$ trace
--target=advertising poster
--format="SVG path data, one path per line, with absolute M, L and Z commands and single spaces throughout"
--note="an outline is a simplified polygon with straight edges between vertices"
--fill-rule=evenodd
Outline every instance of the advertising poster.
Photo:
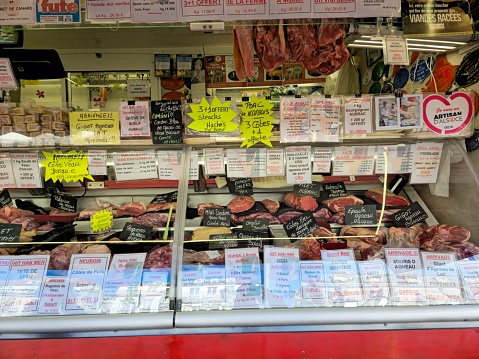
M 81 10 L 80 5 L 80 0 L 39 0 L 35 2 L 36 18 L 36 23 L 61 23 L 65 24 L 70 23 L 80 23 L 81 16 L 80 15 Z

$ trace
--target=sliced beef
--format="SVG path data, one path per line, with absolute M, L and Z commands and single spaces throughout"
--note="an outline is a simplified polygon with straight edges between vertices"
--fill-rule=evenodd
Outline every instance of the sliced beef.
M 288 211 L 283 211 L 283 212 L 277 215 L 277 216 L 283 225 L 284 224 L 297 217 L 301 215 L 303 212 L 292 210 L 286 210 Z
M 386 193 L 386 201 L 385 206 L 396 207 L 407 206 L 410 204 L 408 200 L 401 196 L 396 195 L 388 190 Z M 383 202 L 383 188 L 374 188 L 366 191 L 365 196 L 375 201 L 380 204 L 384 203 Z
M 324 207 L 315 211 L 313 214 L 317 221 L 329 222 L 332 216 L 332 215 L 328 208 L 324 208 Z
M 204 210 L 207 208 L 220 208 L 224 207 L 222 206 L 221 205 L 209 202 L 210 203 L 202 203 L 198 204 L 197 208 L 198 210 L 198 216 L 203 217 L 204 215 Z
M 272 214 L 277 212 L 280 207 L 280 203 L 277 201 L 276 201 L 269 199 L 264 199 L 264 200 L 260 202 L 267 208 L 268 212 Z
M 148 253 L 145 260 L 144 267 L 146 269 L 150 269 L 167 268 L 171 268 L 172 256 L 172 250 L 171 246 L 167 245 L 162 247 L 157 248 Z
M 155 227 L 165 227 L 166 223 L 168 219 L 168 213 L 164 212 L 152 212 L 150 213 L 144 213 L 144 214 L 133 219 L 132 223 L 141 224 L 146 226 Z M 175 214 L 173 213 L 172 212 L 171 221 L 172 222 L 174 222 L 175 218 Z
M 168 203 L 152 203 L 148 204 L 146 211 L 149 212 L 168 211 L 169 211 L 171 205 L 173 206 L 173 210 L 177 210 L 176 209 L 177 202 L 170 202 Z
M 236 21 L 233 28 L 234 40 L 234 59 L 236 75 L 240 81 L 245 79 L 245 77 L 250 77 L 254 76 L 254 65 L 253 42 L 253 27 L 251 21 Z
M 238 213 L 245 212 L 252 208 L 255 204 L 255 201 L 253 197 L 247 196 L 240 196 L 233 199 L 228 203 L 227 208 L 229 208 L 230 209 L 232 213 Z
M 126 204 L 122 205 L 117 211 L 117 216 L 121 217 L 122 216 L 138 216 L 144 214 L 146 211 L 146 207 L 145 203 L 141 202 L 134 202 L 136 203 Z
M 254 40 L 254 47 L 259 60 L 266 71 L 271 72 L 282 64 L 289 57 L 290 51 L 289 46 L 286 40 L 282 20 L 262 20 L 257 22 L 253 32 Z
M 297 194 L 293 193 L 288 193 L 284 198 L 284 203 L 288 206 L 297 209 L 305 211 L 309 210 L 310 211 L 314 211 L 318 208 L 318 204 L 316 200 L 311 196 L 301 196 Z
M 336 212 L 344 212 L 345 210 L 345 206 L 352 205 L 361 205 L 365 203 L 362 200 L 357 197 L 353 195 L 350 195 L 342 197 L 332 198 L 322 201 L 322 203 L 326 205 L 331 211 Z
M 277 217 L 267 212 L 255 212 L 250 214 L 242 216 L 240 215 L 232 214 L 231 216 L 232 220 L 236 223 L 241 224 L 243 223 L 245 219 L 260 218 L 265 218 L 269 219 L 269 223 L 272 224 L 282 224 L 281 220 Z
M 419 232 L 414 240 L 414 242 L 420 245 L 422 249 L 429 250 L 436 250 L 440 247 L 444 245 L 449 245 L 460 244 L 469 240 L 470 236 L 470 232 L 466 229 L 462 227 L 448 225 L 442 224 L 437 224 L 439 225 L 430 226 L 426 228 Z

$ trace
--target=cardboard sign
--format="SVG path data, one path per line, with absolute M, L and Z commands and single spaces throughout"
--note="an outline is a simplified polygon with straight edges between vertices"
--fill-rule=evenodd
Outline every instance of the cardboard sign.
M 159 101 L 151 101 L 151 113 L 153 144 L 180 144 L 183 142 L 182 133 L 182 104 L 180 100 L 163 100 Z
M 340 115 L 341 103 L 341 98 L 328 98 L 312 97 L 310 107 L 311 105 L 310 122 L 311 140 L 314 142 L 339 142 Z
M 9 154 L 0 154 L 0 188 L 14 188 L 16 187 L 13 168 L 12 164 L 12 160 Z
M 300 184 L 311 183 L 312 181 L 311 156 L 310 157 L 311 147 L 309 146 L 305 146 L 301 147 L 286 147 L 286 177 L 288 184 Z
M 344 184 L 345 183 L 341 181 L 339 182 L 323 183 L 322 186 L 324 195 L 328 198 L 335 198 L 339 197 L 348 196 L 348 193 Z
M 253 232 L 268 233 L 269 229 L 269 219 L 267 218 L 246 218 L 243 223 L 243 230 L 246 231 Z
M 7 90 L 8 89 L 16 90 L 18 87 L 13 71 L 11 66 L 10 59 L 6 58 L 0 58 L 0 88 Z M 5 24 L 0 19 L 0 23 Z
M 14 172 L 14 175 L 17 188 L 35 188 L 42 187 L 41 177 L 40 176 L 38 160 L 38 153 L 12 153 L 11 155 Z
M 226 178 L 228 187 L 230 193 L 236 193 L 240 195 L 252 195 L 253 193 L 253 183 L 251 178 Z
M 107 150 L 88 150 L 88 171 L 90 175 L 107 175 Z
M 158 170 L 156 160 L 156 155 L 154 151 L 137 151 L 139 152 L 115 153 L 113 156 L 115 167 L 116 180 L 119 181 L 137 180 L 146 179 L 158 179 Z
M 8 190 L 6 189 L 4 189 L 4 190 L 0 192 L 0 208 L 2 208 L 5 206 L 13 206 L 13 202 L 10 195 Z
M 215 96 L 210 105 L 204 96 L 199 104 L 190 104 L 192 112 L 187 115 L 195 120 L 186 127 L 199 132 L 214 133 L 234 132 L 238 128 L 238 124 L 231 121 L 238 115 L 230 108 L 231 101 L 226 101 L 223 103 Z
M 307 236 L 313 232 L 313 231 L 319 227 L 317 223 L 315 218 L 311 212 L 312 211 L 307 211 L 283 225 L 283 227 L 288 236 L 292 238 L 303 238 Z
M 335 148 L 335 158 L 333 168 L 333 176 L 340 176 L 344 175 L 347 176 L 372 175 L 374 170 L 375 156 L 376 150 L 374 146 L 358 146 L 354 147 L 343 147 Z
M 181 159 L 182 151 L 178 150 L 173 150 L 169 151 L 158 151 L 158 165 L 159 179 L 166 180 L 179 180 L 181 176 Z
M 314 148 L 313 171 L 313 172 L 318 173 L 329 173 L 331 169 L 332 153 L 332 149 L 328 148 Z
M 261 142 L 272 148 L 270 137 L 272 136 L 273 124 L 272 109 L 275 105 L 265 98 L 258 98 L 253 95 L 250 101 L 243 101 L 241 112 L 242 121 L 240 128 L 244 140 L 240 147 L 246 146 L 249 148 L 257 143 Z
M 412 174 L 410 180 L 410 184 L 425 183 L 437 183 L 438 172 L 442 154 L 443 147 L 443 143 L 418 143 L 413 145 L 412 144 L 413 156 Z
M 148 226 L 132 223 L 129 222 L 125 224 L 123 229 L 119 237 L 120 240 L 129 241 L 140 241 L 144 240 L 151 239 L 151 235 L 153 228 Z
M 205 208 L 204 212 L 203 223 L 204 226 L 223 227 L 230 227 L 231 223 L 231 210 L 226 208 Z
M 204 166 L 206 175 L 214 175 L 212 174 L 220 175 L 225 174 L 224 161 L 224 152 L 222 148 L 216 149 L 204 149 L 204 159 L 205 163 Z
M 419 204 L 417 201 L 409 206 L 393 214 L 393 219 L 397 227 L 410 227 L 417 223 L 423 222 L 428 216 L 427 214 Z
M 178 5 L 176 1 L 171 0 L 163 1 L 158 2 L 149 0 L 132 0 L 132 22 L 141 23 L 147 23 L 164 22 L 169 23 L 178 21 L 177 9 Z M 170 63 L 168 59 L 168 71 Z M 155 76 L 160 76 L 155 72 Z
M 43 286 L 38 309 L 38 314 L 62 314 L 63 309 L 65 305 L 66 294 L 67 288 L 67 278 L 63 277 L 45 277 L 44 279 Z
M 45 160 L 40 162 L 45 168 L 45 181 L 50 179 L 54 182 L 71 182 L 84 181 L 85 178 L 94 181 L 93 177 L 89 174 L 88 163 L 88 156 L 81 151 L 72 150 L 64 154 L 62 151 L 54 151 L 53 153 L 43 152 Z
M 173 191 L 175 192 L 171 192 L 157 195 L 155 197 L 150 203 L 157 204 L 165 203 L 169 203 L 176 202 L 177 200 L 178 195 L 178 191 Z
M 372 128 L 371 97 L 357 98 L 344 98 L 344 131 L 345 135 L 366 134 L 372 132 Z
M 319 183 L 312 183 L 310 184 L 295 184 L 293 187 L 293 192 L 299 195 L 304 196 L 311 196 L 315 198 L 319 198 L 320 196 L 321 188 L 321 184 Z
M 324 261 L 327 290 L 329 300 L 334 303 L 346 303 L 351 302 L 356 303 L 362 300 L 363 296 L 361 288 L 359 274 L 355 260 L 338 259 L 334 260 Z
M 345 206 L 345 221 L 346 225 L 372 225 L 377 224 L 376 209 L 376 205 L 360 205 L 356 206 Z
M 86 21 L 122 20 L 131 20 L 131 0 L 124 1 L 112 0 L 86 0 L 85 10 L 86 14 Z
M 0 22 L 2 26 L 7 25 L 16 25 L 35 24 L 35 8 L 33 0 L 14 0 L 10 2 L 2 2 L 2 7 L 0 13 Z
M 367 261 L 363 262 L 358 262 L 358 265 L 364 292 L 365 298 L 367 300 L 380 300 L 380 306 L 382 303 L 386 304 L 385 300 L 386 300 L 390 297 L 389 290 L 389 284 L 387 278 L 385 266 L 382 261 Z
M 150 137 L 151 134 L 150 129 L 149 106 L 148 101 L 137 101 L 130 105 L 128 102 L 120 102 L 120 110 L 121 132 L 121 137 Z
M 229 234 L 220 234 L 210 235 L 209 240 L 210 238 L 209 245 L 209 249 L 235 248 L 238 247 L 238 235 L 235 233 L 231 233 Z
M 72 213 L 76 213 L 77 211 L 77 199 L 71 196 L 67 196 L 58 194 L 55 194 L 51 196 L 50 207 L 58 209 L 64 211 Z
M 291 142 L 295 143 L 302 142 L 309 142 L 310 140 L 309 128 L 310 124 L 309 115 L 309 98 L 280 97 L 280 117 L 281 115 L 280 131 L 281 143 Z
M 89 145 L 116 145 L 120 144 L 120 139 L 119 116 L 118 112 L 101 112 L 69 112 L 70 128 L 70 141 L 71 145 L 78 145 L 82 146 Z
M 320 299 L 323 303 L 327 299 L 325 282 L 324 265 L 321 261 L 301 261 L 300 264 L 301 276 L 302 298 L 307 299 L 319 301 Z
M 0 224 L 0 248 L 13 248 L 17 247 L 16 243 L 19 243 L 22 226 L 21 224 Z
M 199 179 L 199 165 L 198 158 L 199 156 L 198 151 L 191 151 L 190 156 L 189 176 L 189 180 L 193 180 L 194 181 Z
M 375 174 L 384 174 L 386 165 L 385 157 L 384 153 L 388 154 L 387 155 L 387 170 L 388 174 L 411 173 L 412 169 L 412 165 L 413 153 L 410 145 L 398 145 L 394 146 L 390 146 L 384 147 L 378 146 L 378 150 L 376 162 Z
M 384 37 L 384 63 L 387 64 L 405 65 L 409 65 L 410 62 L 408 54 L 407 45 L 406 39 L 397 37 Z
M 267 149 L 266 156 L 266 161 L 267 165 L 266 170 L 266 176 L 284 176 L 285 167 L 284 164 L 284 149 Z
M 465 291 L 466 297 L 469 301 L 476 303 L 479 299 L 479 262 L 475 261 L 458 261 L 457 265 L 459 269 L 460 275 L 463 285 Z

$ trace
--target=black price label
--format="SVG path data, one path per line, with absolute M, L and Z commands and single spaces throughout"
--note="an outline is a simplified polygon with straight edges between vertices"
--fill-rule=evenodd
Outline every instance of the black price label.
M 7 189 L 4 189 L 4 190 L 0 192 L 0 208 L 2 208 L 5 206 L 13 206 L 13 202 Z
M 69 196 L 66 196 L 58 194 L 55 194 L 51 196 L 51 198 L 50 207 L 72 213 L 76 213 L 77 209 L 77 199 L 73 197 Z
M 0 247 L 7 248 L 14 248 L 18 246 L 16 243 L 19 243 L 22 226 L 21 224 L 0 224 Z
M 321 184 L 319 183 L 312 183 L 310 184 L 295 184 L 293 188 L 293 192 L 299 195 L 304 196 L 311 196 L 315 198 L 319 198 L 320 197 L 321 189 Z
M 151 101 L 152 133 L 153 144 L 180 144 L 183 142 L 182 135 L 182 105 L 180 100 L 160 100 L 160 101 Z
M 400 210 L 393 214 L 393 220 L 397 227 L 410 227 L 416 224 L 424 221 L 428 216 L 424 209 L 420 206 L 418 202 L 414 202 L 409 206 L 401 210 Z
M 129 241 L 140 241 L 144 240 L 151 239 L 151 235 L 153 228 L 151 227 L 133 223 L 128 222 L 125 225 L 119 237 L 120 240 Z
M 334 198 L 348 196 L 348 193 L 344 184 L 341 180 L 340 182 L 336 182 L 326 183 L 322 184 L 323 190 L 325 193 L 326 198 Z
M 263 233 L 253 232 L 242 230 L 240 230 L 236 233 L 238 233 L 238 238 L 246 240 L 246 247 L 256 247 L 261 248 L 263 247 L 263 243 L 262 239 L 264 238 L 268 238 L 268 234 L 267 233 Z
M 253 193 L 253 183 L 251 178 L 227 178 L 227 183 L 230 194 L 231 193 L 242 195 L 252 195 Z
M 210 235 L 210 240 L 215 240 L 210 242 L 209 243 L 209 249 L 215 249 L 234 248 L 238 247 L 238 243 L 237 239 L 238 237 L 236 233 L 231 233 L 229 234 L 220 234 Z
M 269 229 L 269 219 L 267 218 L 245 218 L 243 224 L 243 231 L 253 232 L 268 233 Z
M 158 204 L 167 203 L 176 202 L 177 200 L 178 191 L 176 191 L 172 192 L 163 194 L 156 195 L 155 198 L 149 203 Z
M 203 226 L 220 227 L 230 227 L 231 223 L 231 213 L 230 209 L 224 208 L 205 208 L 203 220 Z
M 312 233 L 315 229 L 319 228 L 319 226 L 316 221 L 316 220 L 311 211 L 307 211 L 283 225 L 283 227 L 288 236 L 294 238 L 303 238 L 307 236 Z
M 372 225 L 377 224 L 376 205 L 357 205 L 355 206 L 345 206 L 345 221 L 346 225 Z

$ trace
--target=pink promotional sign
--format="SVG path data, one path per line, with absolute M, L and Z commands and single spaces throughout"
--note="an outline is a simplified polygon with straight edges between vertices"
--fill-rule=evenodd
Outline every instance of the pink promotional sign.
M 423 116 L 424 122 L 429 129 L 437 134 L 448 135 L 456 134 L 462 131 L 471 121 L 473 113 L 473 104 L 468 94 L 463 92 L 457 92 L 448 97 L 437 94 L 427 96 L 423 102 Z

